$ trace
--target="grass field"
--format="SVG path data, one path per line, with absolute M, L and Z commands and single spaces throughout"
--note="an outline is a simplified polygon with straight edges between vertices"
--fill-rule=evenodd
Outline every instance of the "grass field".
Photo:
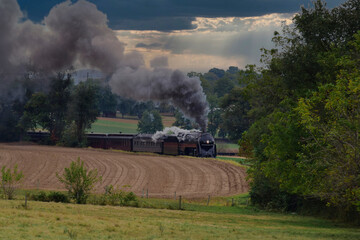
M 232 143 L 218 143 L 216 144 L 217 146 L 217 152 L 224 153 L 233 153 L 237 154 L 239 151 L 239 145 Z
M 118 132 L 127 133 L 137 133 L 137 128 L 138 120 L 133 118 L 127 118 L 123 119 L 119 118 L 113 119 L 115 118 L 105 118 L 99 117 L 92 125 L 91 129 L 88 129 L 87 132 L 102 133 L 120 133 Z M 170 127 L 174 123 L 175 119 L 174 117 L 164 116 L 162 116 L 164 127 Z
M 234 156 L 235 157 L 219 156 L 219 154 L 216 158 L 221 160 L 230 161 L 236 162 L 243 165 L 247 165 L 247 161 L 246 158 Z
M 290 214 L 284 214 L 264 212 L 245 205 L 235 206 L 224 206 L 222 202 L 229 199 L 223 198 L 211 200 L 211 206 L 206 206 L 206 201 L 185 203 L 185 211 L 160 209 L 151 209 L 108 206 L 80 205 L 56 203 L 48 203 L 28 201 L 28 210 L 23 207 L 24 200 L 0 200 L 0 239 L 259 239 L 263 240 L 268 239 L 338 239 L 360 239 L 360 229 L 350 227 L 311 217 L 306 217 Z M 170 200 L 144 199 L 143 202 L 147 201 L 147 205 L 158 205 L 167 202 L 174 204 L 178 201 Z
M 92 125 L 91 129 L 86 130 L 89 132 L 100 133 L 120 133 L 118 132 L 127 133 L 137 133 L 137 125 L 138 121 L 136 120 L 129 120 L 125 119 L 125 120 L 120 119 L 102 118 L 98 118 Z

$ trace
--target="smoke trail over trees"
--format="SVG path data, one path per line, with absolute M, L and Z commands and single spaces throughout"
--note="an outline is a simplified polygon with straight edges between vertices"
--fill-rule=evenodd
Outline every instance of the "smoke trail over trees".
M 181 109 L 185 115 L 196 120 L 204 130 L 206 126 L 206 116 L 208 112 L 207 102 L 198 78 L 190 78 L 179 71 L 174 71 L 164 67 L 163 64 L 152 64 L 153 69 L 145 69 L 143 56 L 139 52 L 125 53 L 125 45 L 117 39 L 116 34 L 107 25 L 107 16 L 98 10 L 95 5 L 84 0 L 80 0 L 75 3 L 67 1 L 55 6 L 41 24 L 36 24 L 25 18 L 16 0 L 0 0 L 0 30 L 1 34 L 0 43 L 0 96 L 3 98 L 11 83 L 17 78 L 22 78 L 28 66 L 33 66 L 41 73 L 50 74 L 67 69 L 71 66 L 97 68 L 106 74 L 115 93 L 138 100 L 166 101 Z M 162 62 L 167 62 L 163 58 Z

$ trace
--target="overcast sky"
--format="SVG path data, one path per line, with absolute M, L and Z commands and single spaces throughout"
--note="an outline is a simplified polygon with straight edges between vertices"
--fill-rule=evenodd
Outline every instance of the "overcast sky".
M 241 68 L 248 64 L 257 64 L 260 56 L 259 49 L 263 47 L 268 48 L 272 47 L 271 40 L 274 30 L 280 31 L 283 22 L 290 24 L 293 16 L 300 11 L 300 6 L 311 7 L 311 0 L 221 0 L 91 0 L 101 11 L 107 15 L 110 27 L 117 32 L 120 41 L 126 43 L 126 52 L 138 51 L 143 54 L 148 66 L 152 58 L 163 56 L 167 56 L 170 67 L 187 72 L 191 71 L 204 72 L 213 67 L 226 69 L 230 66 L 237 66 Z M 47 15 L 52 7 L 63 1 L 55 0 L 18 0 L 21 8 L 25 13 L 27 17 L 36 22 L 41 22 Z M 331 8 L 345 2 L 345 0 L 327 0 L 327 6 Z

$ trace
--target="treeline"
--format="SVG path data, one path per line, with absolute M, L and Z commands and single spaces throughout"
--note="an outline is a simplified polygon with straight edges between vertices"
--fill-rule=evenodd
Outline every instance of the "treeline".
M 244 113 L 246 112 L 249 106 L 243 97 L 239 92 L 244 85 L 242 79 L 246 77 L 248 73 L 246 70 L 242 70 L 235 66 L 231 66 L 226 70 L 215 68 L 210 69 L 208 72 L 203 74 L 194 72 L 188 73 L 190 77 L 195 76 L 199 77 L 201 81 L 203 89 L 207 97 L 207 100 L 209 104 L 208 125 L 207 131 L 215 136 L 226 137 L 232 140 L 237 140 L 241 137 L 241 133 L 249 127 L 249 123 Z M 189 129 L 189 121 L 188 122 L 178 126 Z
M 7 93 L 0 96 L 0 141 L 13 141 L 26 140 L 26 132 L 40 129 L 44 129 L 50 133 L 50 137 L 46 143 L 49 144 L 58 144 L 66 146 L 86 146 L 86 140 L 84 137 L 86 130 L 91 128 L 91 124 L 100 116 L 109 117 L 115 117 L 118 111 L 124 118 L 124 115 L 129 115 L 137 117 L 141 123 L 138 130 L 142 132 L 154 131 L 163 129 L 159 112 L 173 113 L 177 112 L 170 104 L 156 104 L 152 102 L 138 102 L 131 99 L 127 99 L 112 93 L 110 86 L 102 79 L 88 79 L 75 84 L 72 70 L 57 73 L 55 76 L 43 76 L 41 72 L 29 71 L 24 78 L 18 79 L 14 79 L 12 86 L 8 86 Z M 185 119 L 183 115 L 179 113 L 179 117 Z M 149 125 L 146 121 L 150 118 Z M 155 116 L 155 122 L 151 119 Z
M 241 108 L 243 114 L 243 121 L 248 122 L 250 127 L 242 133 L 240 143 L 240 153 L 251 157 L 251 165 L 249 172 L 251 183 L 250 197 L 253 203 L 265 208 L 295 211 L 303 209 L 309 211 L 330 210 L 335 217 L 359 218 L 360 204 L 360 37 L 360 1 L 350 0 L 329 11 L 325 3 L 319 0 L 314 3 L 312 8 L 304 8 L 293 18 L 293 25 L 284 27 L 282 33 L 275 32 L 273 39 L 275 49 L 262 49 L 262 67 L 248 66 L 242 79 L 244 86 L 235 90 L 244 103 L 233 108 Z
M 18 115 L 18 120 L 7 123 L 11 125 L 8 129 L 4 129 L 1 139 L 5 141 L 18 140 L 18 138 L 26 138 L 26 132 L 40 128 L 47 130 L 50 134 L 49 144 L 59 143 L 68 146 L 81 146 L 85 144 L 84 134 L 86 129 L 94 122 L 99 114 L 100 106 L 104 100 L 103 92 L 107 90 L 98 81 L 90 80 L 74 85 L 73 80 L 70 73 L 59 73 L 54 77 L 50 78 L 49 83 L 46 90 L 40 91 L 29 88 L 23 96 L 17 100 L 19 108 L 17 112 L 10 110 L 9 115 Z M 14 109 L 14 102 L 10 102 L 9 106 Z

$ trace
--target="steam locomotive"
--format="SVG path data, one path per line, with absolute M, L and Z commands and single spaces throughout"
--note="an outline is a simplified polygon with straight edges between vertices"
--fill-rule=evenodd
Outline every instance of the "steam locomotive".
M 154 139 L 152 134 L 98 134 L 94 133 L 86 134 L 87 142 L 88 146 L 95 148 L 113 149 L 136 152 L 149 152 L 170 155 L 186 155 L 200 157 L 217 157 L 216 145 L 213 137 L 210 133 L 192 132 L 191 133 L 175 135 L 165 135 L 155 140 Z M 50 138 L 49 133 L 43 132 L 27 132 L 31 142 L 40 142 L 47 138 Z

